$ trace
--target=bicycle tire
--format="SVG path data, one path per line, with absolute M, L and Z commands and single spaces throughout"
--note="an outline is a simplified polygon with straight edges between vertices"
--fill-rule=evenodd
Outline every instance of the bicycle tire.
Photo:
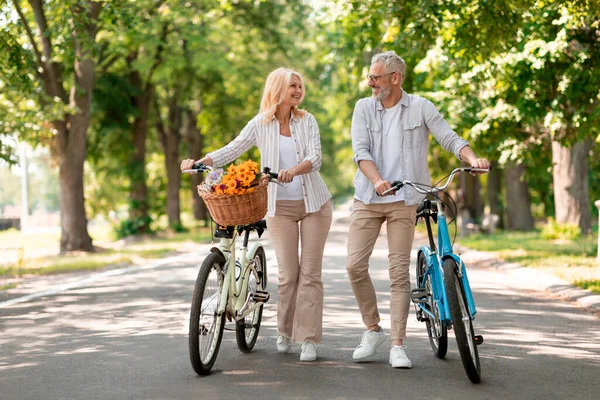
M 251 352 L 255 345 L 258 337 L 262 318 L 263 308 L 263 304 L 244 318 L 236 322 L 236 339 L 238 347 L 243 353 L 247 353 Z M 250 274 L 248 281 L 248 291 L 251 291 L 252 284 L 256 286 L 252 289 L 259 290 L 265 290 L 266 268 L 266 257 L 263 247 L 258 247 L 253 259 L 255 263 L 255 267 L 258 277 Z
M 425 287 L 427 291 L 428 303 L 431 312 L 436 316 L 435 321 L 431 321 L 431 316 L 425 321 L 430 344 L 434 355 L 438 358 L 442 359 L 446 357 L 448 347 L 447 328 L 445 323 L 439 319 L 439 313 L 435 309 L 436 306 L 433 300 L 432 285 L 428 276 L 428 281 L 423 284 L 422 279 L 424 273 L 426 260 L 424 255 L 421 251 L 418 255 L 416 267 L 417 286 L 418 288 Z M 439 332 L 435 332 L 437 328 Z
M 457 344 L 464 369 L 470 381 L 478 384 L 481 380 L 481 370 L 478 350 L 474 340 L 474 333 L 472 320 L 469 314 L 468 306 L 461 279 L 458 274 L 458 267 L 456 263 L 453 259 L 448 259 L 444 261 L 444 278 L 448 302 Z
M 223 284 L 223 277 L 222 270 L 226 261 L 222 255 L 217 253 L 210 253 L 203 262 L 197 277 L 191 305 L 189 331 L 189 351 L 191 363 L 195 372 L 200 375 L 205 375 L 209 374 L 216 360 L 222 339 L 225 322 L 225 313 L 218 316 L 216 312 L 219 306 Z M 210 294 L 205 298 L 207 290 Z M 208 280 L 213 275 L 214 279 Z

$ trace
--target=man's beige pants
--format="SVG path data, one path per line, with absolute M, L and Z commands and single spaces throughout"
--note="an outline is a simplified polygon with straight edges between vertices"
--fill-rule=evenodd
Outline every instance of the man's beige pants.
M 303 200 L 282 200 L 276 202 L 275 216 L 267 218 L 267 226 L 276 255 L 279 275 L 277 316 L 278 334 L 290 338 L 297 343 L 307 341 L 322 343 L 323 288 L 322 277 L 322 263 L 324 250 L 332 219 L 332 205 L 330 200 L 316 213 L 306 213 Z
M 406 326 L 410 303 L 410 276 L 409 272 L 411 247 L 413 242 L 415 228 L 416 206 L 407 206 L 403 201 L 385 204 L 365 204 L 355 199 L 353 204 L 352 219 L 349 230 L 348 239 L 348 254 L 347 269 L 351 285 L 361 313 L 363 321 L 366 326 L 377 325 L 380 321 L 375 290 L 368 270 L 369 266 L 369 260 L 383 223 L 387 221 L 387 230 L 389 269 L 389 274 L 391 285 L 390 311 L 391 317 L 391 340 L 397 340 L 406 338 Z

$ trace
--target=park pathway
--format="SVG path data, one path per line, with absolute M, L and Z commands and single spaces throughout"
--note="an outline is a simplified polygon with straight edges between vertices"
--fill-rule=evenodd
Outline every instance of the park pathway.
M 328 241 L 323 269 L 325 291 L 324 342 L 319 348 L 319 361 L 312 363 L 299 362 L 299 345 L 289 354 L 276 354 L 276 262 L 271 248 L 267 246 L 271 299 L 266 306 L 259 340 L 252 354 L 242 354 L 237 350 L 234 333 L 227 331 L 213 373 L 206 377 L 197 377 L 190 366 L 187 347 L 188 308 L 201 255 L 207 253 L 208 245 L 199 246 L 198 251 L 146 266 L 102 273 L 64 277 L 65 281 L 46 288 L 42 296 L 30 295 L 26 302 L 0 303 L 0 398 L 4 400 L 51 399 L 325 399 L 587 399 L 598 398 L 597 383 L 600 372 L 600 318 L 572 304 L 543 293 L 525 289 L 511 281 L 510 275 L 485 265 L 470 268 L 470 278 L 479 313 L 474 325 L 486 342 L 479 348 L 482 363 L 483 379 L 480 385 L 472 385 L 466 377 L 451 332 L 449 350 L 446 360 L 435 359 L 430 349 L 424 324 L 417 322 L 412 311 L 409 317 L 407 346 L 414 367 L 410 370 L 393 370 L 388 363 L 389 342 L 379 347 L 377 361 L 358 364 L 351 361 L 352 350 L 358 344 L 363 328 L 345 271 L 347 216 L 338 213 Z M 371 273 L 378 293 L 383 326 L 389 333 L 389 283 L 387 269 L 386 237 L 381 235 L 372 257 Z M 422 243 L 422 238 L 416 241 L 415 248 Z

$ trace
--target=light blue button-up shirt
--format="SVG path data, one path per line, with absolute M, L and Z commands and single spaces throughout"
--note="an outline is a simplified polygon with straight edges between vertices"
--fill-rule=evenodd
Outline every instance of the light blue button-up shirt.
M 353 114 L 351 131 L 353 154 L 353 161 L 357 164 L 363 160 L 373 161 L 378 171 L 382 170 L 384 164 L 390 163 L 402 169 L 402 175 L 408 180 L 429 185 L 431 180 L 428 164 L 428 153 L 430 132 L 443 148 L 453 153 L 460 159 L 460 150 L 470 144 L 465 140 L 460 138 L 443 118 L 431 101 L 415 95 L 411 95 L 402 90 L 401 107 L 401 124 L 397 127 L 396 134 L 400 135 L 402 144 L 397 153 L 398 157 L 392 160 L 384 160 L 382 156 L 383 130 L 382 117 L 385 109 L 381 102 L 376 101 L 371 97 L 358 100 Z M 369 204 L 376 193 L 373 185 L 359 168 L 354 179 L 355 193 L 354 197 L 364 203 Z M 425 197 L 410 187 L 403 188 L 406 205 L 412 205 L 416 204 Z

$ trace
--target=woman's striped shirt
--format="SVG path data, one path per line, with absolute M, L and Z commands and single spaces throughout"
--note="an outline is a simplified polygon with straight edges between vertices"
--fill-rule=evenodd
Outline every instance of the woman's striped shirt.
M 319 172 L 322 160 L 322 156 L 319 129 L 315 117 L 307 112 L 303 117 L 298 118 L 292 114 L 290 121 L 290 132 L 296 148 L 296 161 L 299 163 L 306 160 L 312 164 L 311 172 L 298 176 L 301 180 L 306 212 L 310 213 L 319 211 L 324 204 L 332 197 Z M 264 114 L 260 113 L 252 119 L 235 139 L 223 148 L 207 154 L 213 161 L 213 166 L 219 167 L 232 162 L 253 146 L 257 146 L 261 155 L 261 170 L 265 167 L 269 167 L 274 172 L 279 172 L 279 142 L 280 128 L 279 123 L 274 116 L 268 123 L 264 121 Z M 271 217 L 275 215 L 277 188 L 276 184 L 270 182 L 268 190 L 268 209 L 267 216 Z

